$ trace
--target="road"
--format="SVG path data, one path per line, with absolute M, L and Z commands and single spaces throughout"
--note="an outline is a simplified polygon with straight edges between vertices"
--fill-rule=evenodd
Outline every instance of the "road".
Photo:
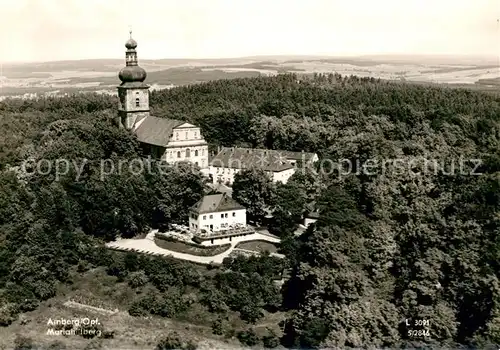
M 279 243 L 281 239 L 260 233 L 256 233 L 247 236 L 245 240 L 240 239 L 234 242 L 231 242 L 230 248 L 222 253 L 214 256 L 198 256 L 169 250 L 158 247 L 154 242 L 154 236 L 157 231 L 153 230 L 143 239 L 120 239 L 116 241 L 107 243 L 106 246 L 113 249 L 128 251 L 134 251 L 148 254 L 166 256 L 170 256 L 174 258 L 203 264 L 221 264 L 225 258 L 229 256 L 233 251 L 238 243 L 246 241 L 259 240 L 264 240 L 273 243 Z M 273 253 L 274 256 L 282 257 L 282 255 Z

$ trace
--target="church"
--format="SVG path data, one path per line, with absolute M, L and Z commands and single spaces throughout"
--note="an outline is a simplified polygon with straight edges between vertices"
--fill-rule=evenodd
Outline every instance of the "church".
M 149 100 L 149 86 L 145 82 L 147 75 L 146 71 L 138 65 L 137 52 L 137 42 L 131 37 L 125 44 L 126 50 L 126 66 L 118 73 L 121 83 L 118 87 L 119 106 L 118 111 L 118 125 L 136 134 L 139 141 L 147 153 L 153 157 L 171 163 L 182 161 L 188 161 L 197 165 L 203 170 L 208 170 L 208 145 L 201 133 L 199 127 L 186 122 L 165 118 L 161 118 L 150 115 Z

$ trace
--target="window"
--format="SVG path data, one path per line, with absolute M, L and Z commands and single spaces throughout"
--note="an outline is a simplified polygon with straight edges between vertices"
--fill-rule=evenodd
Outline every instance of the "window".
M 195 157 L 199 156 L 198 155 L 198 150 L 195 150 Z
M 201 154 L 203 157 L 204 155 L 204 149 L 202 149 Z
M 198 162 L 195 162 L 195 165 L 198 166 Z
M 210 215 L 209 218 L 212 219 L 213 219 L 213 215 Z
M 188 137 L 188 132 L 186 132 L 185 134 L 185 138 L 187 141 Z
M 228 218 L 228 214 L 226 212 L 224 216 L 226 218 Z
M 224 214 L 221 214 L 221 218 L 224 218 Z
M 203 220 L 206 220 L 206 215 L 203 215 Z
M 179 150 L 177 153 L 177 158 L 181 158 L 181 153 Z
M 179 134 L 180 133 L 176 132 L 176 140 L 179 140 Z
M 194 137 L 196 140 L 197 136 L 197 132 L 194 132 Z
M 235 217 L 236 215 L 235 211 L 234 213 L 233 211 L 232 216 Z
M 189 158 L 190 156 L 190 149 L 188 149 L 190 148 L 186 149 L 185 153 L 186 151 L 186 158 Z
M 140 102 L 139 98 L 136 98 L 135 103 L 136 103 L 136 107 L 139 107 L 140 106 Z

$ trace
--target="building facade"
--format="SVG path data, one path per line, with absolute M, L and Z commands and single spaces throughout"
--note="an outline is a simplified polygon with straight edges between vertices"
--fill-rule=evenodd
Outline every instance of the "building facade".
M 246 226 L 246 209 L 226 194 L 215 194 L 205 196 L 191 208 L 189 216 L 189 227 L 192 232 L 200 232 L 203 230 L 207 231 L 205 232 L 222 233 L 221 231 L 232 230 Z
M 295 172 L 300 163 L 305 164 L 310 164 L 318 160 L 318 156 L 314 153 L 298 152 L 294 152 L 275 150 L 226 147 L 222 147 L 212 160 L 209 167 L 209 173 L 212 179 L 213 183 L 221 183 L 231 185 L 234 181 L 234 175 L 243 169 L 254 168 L 263 169 L 273 182 L 279 182 L 286 183 Z
M 138 65 L 137 52 L 137 42 L 131 38 L 126 43 L 126 65 L 119 73 L 119 77 L 122 83 L 118 87 L 119 104 L 118 109 L 118 125 L 134 132 L 145 151 L 153 157 L 172 163 L 180 161 L 189 161 L 208 171 L 208 145 L 202 135 L 199 127 L 183 121 L 165 118 L 161 118 L 150 115 L 149 98 L 149 85 L 144 83 L 147 76 L 146 71 Z

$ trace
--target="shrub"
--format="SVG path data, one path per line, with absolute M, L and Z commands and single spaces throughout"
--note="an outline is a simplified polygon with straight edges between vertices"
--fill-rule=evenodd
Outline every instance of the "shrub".
M 265 348 L 274 348 L 278 346 L 280 342 L 279 343 L 279 339 L 276 334 L 273 330 L 268 328 L 268 334 L 262 337 L 262 341 Z
M 17 319 L 18 315 L 18 308 L 16 304 L 10 303 L 6 303 L 0 307 L 0 326 L 5 327 L 9 325 L 15 321 Z
M 109 275 L 118 277 L 118 281 L 123 281 L 127 275 L 128 273 L 122 260 L 117 260 L 119 261 L 115 261 L 110 265 L 109 266 L 106 271 Z
M 259 339 L 255 332 L 251 329 L 246 329 L 248 330 L 238 332 L 237 337 L 240 342 L 245 345 L 250 346 L 254 346 L 258 344 L 259 343 Z
M 139 301 L 137 301 L 133 302 L 128 311 L 131 316 L 136 317 L 143 317 L 148 315 L 149 311 L 144 308 L 142 303 L 140 299 Z
M 216 335 L 223 335 L 224 333 L 224 326 L 223 321 L 220 317 L 213 321 L 212 326 L 212 333 Z
M 128 283 L 132 288 L 136 288 L 144 286 L 148 281 L 148 278 L 142 269 L 141 271 L 134 272 L 130 274 Z
M 77 266 L 77 271 L 81 273 L 84 272 L 88 271 L 91 267 L 91 266 L 87 261 L 81 260 L 80 260 Z
M 240 311 L 240 318 L 243 320 L 249 322 L 247 323 L 255 324 L 257 320 L 261 318 L 263 314 L 259 307 L 253 303 L 250 303 L 250 304 L 243 306 Z
M 66 348 L 65 344 L 62 342 L 57 340 L 57 341 L 52 342 L 48 347 L 47 350 L 65 350 Z
M 20 336 L 22 335 L 17 335 L 14 341 L 14 350 L 22 350 L 35 349 L 37 348 L 34 344 L 32 339 L 28 337 Z
M 183 342 L 177 332 L 173 332 L 163 337 L 158 343 L 155 350 L 168 350 L 172 349 L 189 350 L 196 350 L 196 345 L 191 341 Z
M 80 335 L 85 338 L 90 339 L 97 337 L 98 337 L 102 336 L 103 326 L 99 324 L 97 325 L 83 324 L 81 325 L 80 325 L 78 330 Z

